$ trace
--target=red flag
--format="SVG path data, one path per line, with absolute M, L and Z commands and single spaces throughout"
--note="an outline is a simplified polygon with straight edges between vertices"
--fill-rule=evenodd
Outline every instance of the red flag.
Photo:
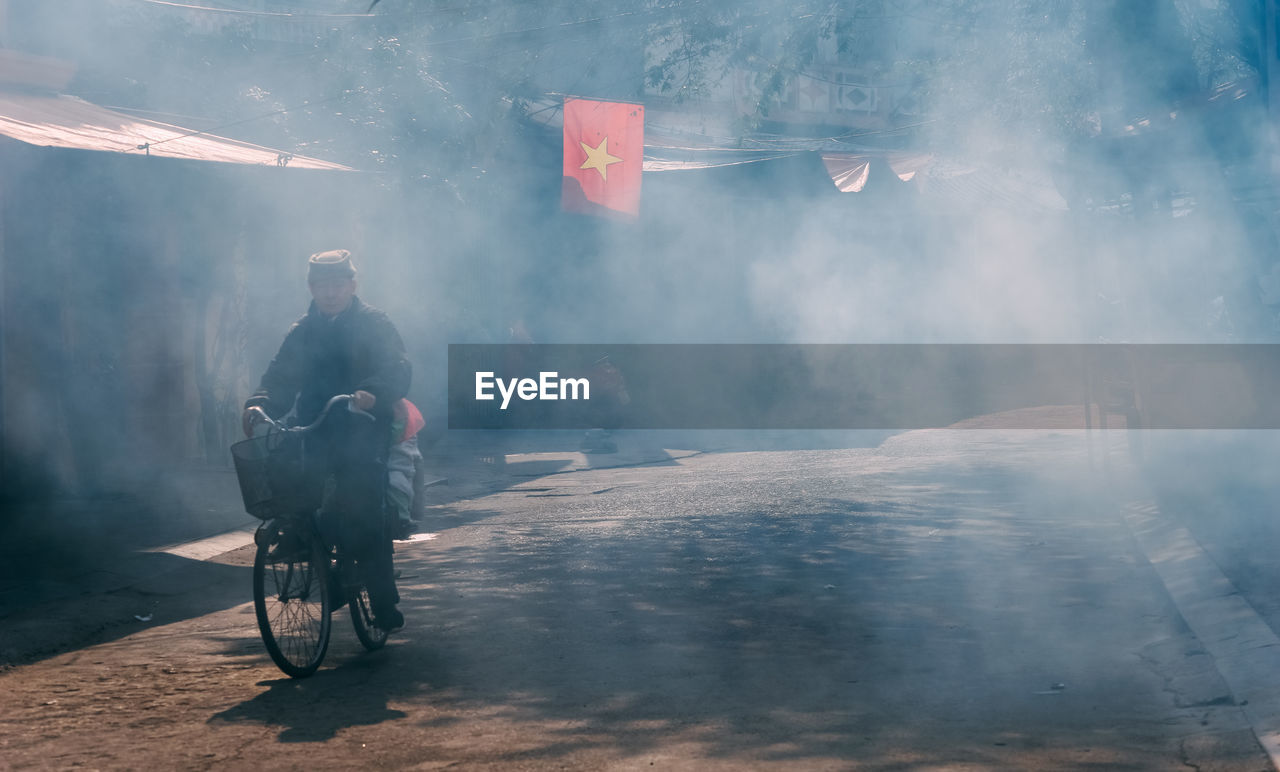
M 621 215 L 638 216 L 643 154 L 643 105 L 573 99 L 566 99 L 564 106 L 564 163 L 562 193 L 562 206 L 566 211 L 610 215 Z

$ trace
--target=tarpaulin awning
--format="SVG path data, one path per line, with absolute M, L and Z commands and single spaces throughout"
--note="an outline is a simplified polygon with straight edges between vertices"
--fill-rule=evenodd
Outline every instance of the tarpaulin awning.
M 350 167 L 159 122 L 127 115 L 70 96 L 42 93 L 0 92 L 0 134 L 34 146 L 101 151 L 236 164 L 342 171 L 353 171 Z
M 875 154 L 866 153 L 848 154 L 824 153 L 822 157 L 824 164 L 836 187 L 842 192 L 861 192 L 869 179 L 872 163 L 877 158 L 883 158 L 895 175 L 903 182 L 909 182 L 921 171 L 928 168 L 933 160 L 933 155 L 925 153 L 889 151 Z

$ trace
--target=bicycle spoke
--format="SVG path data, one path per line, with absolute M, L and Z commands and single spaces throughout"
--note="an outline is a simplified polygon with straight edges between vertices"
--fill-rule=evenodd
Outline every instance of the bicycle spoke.
M 264 597 L 269 625 L 281 654 L 287 661 L 298 667 L 304 667 L 311 663 L 321 643 L 322 629 L 322 597 L 318 585 L 319 577 L 315 566 L 309 561 L 289 559 L 281 561 L 278 554 L 268 558 L 269 564 L 264 567 Z

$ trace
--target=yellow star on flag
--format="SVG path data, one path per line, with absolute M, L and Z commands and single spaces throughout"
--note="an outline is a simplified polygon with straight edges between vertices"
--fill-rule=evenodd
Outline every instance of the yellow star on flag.
M 581 146 L 587 157 L 579 168 L 582 170 L 595 168 L 603 179 L 607 181 L 607 167 L 611 164 L 620 162 L 624 159 L 608 154 L 608 138 L 606 135 L 597 147 L 593 148 L 586 143 L 580 141 Z

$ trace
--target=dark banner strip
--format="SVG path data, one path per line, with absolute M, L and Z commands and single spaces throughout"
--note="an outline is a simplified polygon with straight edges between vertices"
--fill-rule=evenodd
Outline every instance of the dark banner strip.
M 561 344 L 449 345 L 449 428 L 454 429 L 912 429 L 928 427 L 1062 429 L 1093 427 L 1175 429 L 1280 429 L 1280 344 L 1199 345 L 1021 345 Z

